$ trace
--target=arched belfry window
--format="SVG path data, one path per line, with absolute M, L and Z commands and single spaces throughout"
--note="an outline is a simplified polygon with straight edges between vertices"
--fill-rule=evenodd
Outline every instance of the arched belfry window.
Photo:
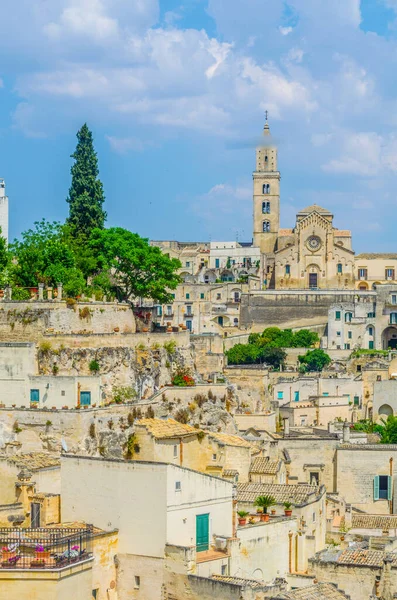
M 270 194 L 270 184 L 263 184 L 263 194 Z
M 263 232 L 270 232 L 270 222 L 268 221 L 263 221 Z
M 262 202 L 262 213 L 265 214 L 269 214 L 270 212 L 270 202 Z

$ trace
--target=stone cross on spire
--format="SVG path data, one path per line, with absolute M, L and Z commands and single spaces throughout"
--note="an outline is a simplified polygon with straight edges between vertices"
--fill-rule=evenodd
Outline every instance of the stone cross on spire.
M 268 112 L 266 109 L 265 114 L 265 123 L 263 133 L 265 135 L 270 135 L 270 130 L 268 122 Z

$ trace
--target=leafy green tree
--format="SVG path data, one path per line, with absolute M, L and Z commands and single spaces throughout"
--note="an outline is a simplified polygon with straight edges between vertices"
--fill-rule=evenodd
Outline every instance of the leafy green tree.
M 322 371 L 325 367 L 331 363 L 331 359 L 329 355 L 325 353 L 323 349 L 316 349 L 307 351 L 305 355 L 297 357 L 299 361 L 306 371 Z
M 34 287 L 41 283 L 54 286 L 59 282 L 63 283 L 67 294 L 75 296 L 81 293 L 85 286 L 84 278 L 81 272 L 77 269 L 73 252 L 65 240 L 62 227 L 58 222 L 51 223 L 43 220 L 34 224 L 34 228 L 22 233 L 21 240 L 16 240 L 10 246 L 10 251 L 13 257 L 13 263 L 11 269 L 10 278 L 14 285 L 22 287 Z
M 90 246 L 96 255 L 98 267 L 98 277 L 102 278 L 102 282 L 107 281 L 109 286 L 114 288 L 119 298 L 125 299 L 138 298 L 149 298 L 160 303 L 165 303 L 171 301 L 172 297 L 169 291 L 175 289 L 181 280 L 176 272 L 181 266 L 180 261 L 162 253 L 159 248 L 150 246 L 147 239 L 142 238 L 137 234 L 121 228 L 112 228 L 104 230 L 98 229 L 93 231 L 90 241 Z
M 94 148 L 92 133 L 85 123 L 77 133 L 78 142 L 75 151 L 71 156 L 75 161 L 71 168 L 72 181 L 67 200 L 69 204 L 69 216 L 67 220 L 71 236 L 79 241 L 81 246 L 84 246 L 84 242 L 95 228 L 103 228 L 106 218 L 106 214 L 102 207 L 105 199 L 102 183 L 98 178 L 99 172 L 97 155 Z
M 386 444 L 397 444 L 397 417 L 393 415 L 388 415 L 387 420 L 381 419 L 382 424 L 380 432 L 381 436 L 381 443 Z
M 319 342 L 319 338 L 318 333 L 305 329 L 295 332 L 293 341 L 294 347 L 304 348 L 308 348 L 313 347 L 315 343 Z
M 261 362 L 263 362 L 274 367 L 274 368 L 278 369 L 282 363 L 284 363 L 286 356 L 286 352 L 281 348 L 276 348 L 266 347 L 268 348 L 263 348 L 261 356 Z

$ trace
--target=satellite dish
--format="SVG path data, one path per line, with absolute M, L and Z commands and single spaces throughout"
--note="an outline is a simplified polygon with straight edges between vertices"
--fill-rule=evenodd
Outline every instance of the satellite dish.
M 63 451 L 68 452 L 68 448 L 66 443 L 64 439 L 62 437 L 61 442 L 61 444 Z

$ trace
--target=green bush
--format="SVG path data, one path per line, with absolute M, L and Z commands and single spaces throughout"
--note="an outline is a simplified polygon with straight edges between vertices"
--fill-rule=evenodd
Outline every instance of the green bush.
M 89 366 L 89 370 L 94 373 L 98 373 L 100 369 L 100 367 L 99 362 L 95 359 L 94 359 L 90 361 Z
M 299 356 L 298 359 L 302 366 L 304 367 L 306 372 L 311 371 L 321 372 L 322 370 L 332 362 L 330 356 L 321 349 L 316 349 L 309 351 L 303 356 Z

